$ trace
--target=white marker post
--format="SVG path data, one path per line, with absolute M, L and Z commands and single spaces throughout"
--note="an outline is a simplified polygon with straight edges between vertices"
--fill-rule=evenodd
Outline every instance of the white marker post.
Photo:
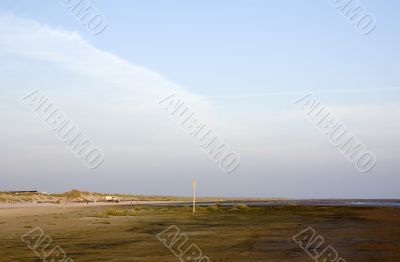
M 193 189 L 193 214 L 195 213 L 195 209 L 196 195 L 196 181 L 194 178 L 192 183 Z

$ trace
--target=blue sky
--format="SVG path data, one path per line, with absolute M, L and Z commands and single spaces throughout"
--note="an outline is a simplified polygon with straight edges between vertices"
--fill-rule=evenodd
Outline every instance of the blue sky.
M 400 5 L 397 1 L 385 1 L 381 3 L 374 1 L 362 1 L 363 5 L 377 17 L 377 27 L 369 36 L 359 35 L 355 30 L 328 1 L 206 1 L 202 2 L 190 1 L 120 1 L 116 3 L 108 1 L 91 1 L 110 20 L 108 29 L 99 36 L 93 36 L 57 1 L 44 1 L 41 5 L 33 1 L 6 0 L 0 3 L 1 10 L 20 16 L 34 19 L 45 24 L 78 32 L 97 47 L 118 55 L 127 60 L 161 73 L 171 80 L 193 91 L 207 95 L 245 92 L 254 93 L 270 91 L 343 88 L 359 88 L 397 85 L 395 76 L 400 54 L 396 51 L 399 44 L 400 26 L 398 22 L 397 11 Z M 292 77 L 287 77 L 288 71 Z
M 44 191 L 68 190 L 73 187 L 89 190 L 150 194 L 184 195 L 190 193 L 190 181 L 194 175 L 199 181 L 201 195 L 279 197 L 400 197 L 396 187 L 399 183 L 397 156 L 400 152 L 399 143 L 400 43 L 399 2 L 395 1 L 359 1 L 376 19 L 376 28 L 368 35 L 362 35 L 327 1 L 90 1 L 108 20 L 108 28 L 98 36 L 93 35 L 82 25 L 57 1 L 3 0 L 0 4 L 0 15 L 11 19 L 1 19 L 2 26 L 10 35 L 2 34 L 1 88 L 3 92 L 1 117 L 10 124 L 2 132 L 4 179 L 1 190 L 18 189 L 25 186 L 21 181 L 27 181 Z M 169 86 L 169 90 L 179 90 L 193 100 L 204 120 L 210 123 L 242 156 L 241 168 L 231 176 L 223 175 L 179 127 L 163 112 L 155 117 L 157 109 L 146 106 L 169 93 L 162 86 Z M 93 140 L 102 145 L 108 158 L 103 167 L 90 174 L 32 113 L 14 101 L 34 88 L 40 88 L 60 104 Z M 361 175 L 292 103 L 309 92 L 313 93 L 378 155 L 377 167 L 367 175 Z M 151 71 L 148 76 L 131 75 L 129 64 Z M 50 29 L 39 36 L 33 32 L 43 26 Z M 18 156 L 24 158 L 26 169 L 16 164 Z M 80 71 L 87 64 L 94 66 L 92 72 Z M 76 32 L 76 38 L 67 36 L 57 32 Z M 159 124 L 165 132 L 161 137 L 155 130 Z M 163 80 L 147 80 L 155 75 L 161 75 Z M 126 90 L 131 83 L 137 83 L 139 87 Z M 107 179 L 110 174 L 118 178 L 111 183 Z M 116 76 L 125 79 L 110 85 Z M 157 161 L 158 165 L 148 164 L 151 158 Z M 154 185 L 153 180 L 169 186 Z M 16 115 L 21 116 L 21 122 L 14 120 Z M 137 148 L 122 148 L 124 144 Z M 103 76 L 93 72 L 103 72 Z

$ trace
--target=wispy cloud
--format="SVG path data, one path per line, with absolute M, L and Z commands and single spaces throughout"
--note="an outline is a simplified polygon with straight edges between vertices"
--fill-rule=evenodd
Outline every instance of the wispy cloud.
M 9 15 L 0 15 L 0 91 L 0 120 L 4 128 L 0 128 L 0 159 L 3 187 L 20 188 L 25 183 L 47 191 L 68 189 L 73 186 L 96 190 L 162 194 L 188 194 L 191 188 L 186 188 L 186 183 L 196 175 L 202 184 L 203 194 L 301 197 L 312 196 L 350 196 L 355 194 L 369 196 L 380 189 L 392 197 L 398 190 L 399 177 L 393 174 L 399 165 L 393 156 L 398 154 L 398 128 L 395 120 L 400 118 L 398 105 L 373 105 L 352 103 L 341 105 L 326 103 L 328 108 L 339 117 L 379 155 L 380 165 L 373 171 L 379 173 L 366 182 L 352 177 L 353 167 L 328 145 L 324 137 L 314 130 L 292 104 L 293 99 L 288 97 L 287 106 L 269 107 L 267 103 L 275 101 L 277 95 L 284 102 L 289 95 L 296 97 L 310 91 L 317 93 L 340 93 L 375 92 L 379 94 L 380 89 L 318 90 L 276 92 L 207 96 L 192 93 L 150 69 L 133 64 L 111 53 L 97 48 L 77 33 Z M 107 160 L 96 172 L 95 182 L 86 169 L 48 129 L 20 104 L 19 98 L 35 88 L 40 88 L 76 122 L 107 155 Z M 158 101 L 175 92 L 206 122 L 241 154 L 241 167 L 232 179 L 227 179 L 220 171 L 176 124 L 159 108 Z M 250 103 L 241 104 L 236 98 L 266 97 L 261 108 Z M 213 99 L 232 99 L 235 103 L 227 103 Z M 310 176 L 319 187 L 317 191 L 310 183 Z M 398 87 L 389 87 L 387 91 L 397 91 Z M 335 179 L 331 175 L 334 169 L 336 173 Z M 354 188 L 364 189 L 354 193 Z M 347 188 L 343 188 L 345 179 Z
M 292 91 L 282 92 L 277 92 L 255 93 L 250 93 L 228 94 L 220 94 L 209 96 L 203 96 L 198 99 L 227 99 L 231 98 L 233 99 L 246 98 L 250 98 L 254 97 L 257 98 L 261 97 L 282 96 L 295 96 L 301 95 L 307 93 L 330 94 L 334 94 L 357 93 L 361 93 L 381 91 L 400 91 L 400 87 L 382 87 L 380 88 L 366 88 L 344 89 L 331 89 L 309 90 Z

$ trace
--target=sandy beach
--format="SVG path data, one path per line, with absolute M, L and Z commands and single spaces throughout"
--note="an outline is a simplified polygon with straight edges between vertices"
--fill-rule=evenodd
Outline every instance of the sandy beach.
M 99 202 L 67 202 L 66 208 L 72 207 L 76 207 L 107 206 L 116 206 L 133 205 L 156 204 L 173 204 L 177 202 L 165 201 L 123 201 L 119 203 Z M 50 203 L 38 203 L 24 202 L 19 203 L 0 203 L 0 209 L 25 208 L 33 208 L 34 210 L 38 210 L 38 208 L 45 207 L 57 209 L 58 208 L 64 208 L 64 204 Z M 0 213 L 1 215 L 1 210 Z

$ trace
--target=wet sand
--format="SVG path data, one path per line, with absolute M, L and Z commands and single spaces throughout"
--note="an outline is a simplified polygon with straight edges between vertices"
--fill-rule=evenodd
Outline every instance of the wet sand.
M 292 237 L 307 227 L 311 227 L 347 261 L 400 261 L 400 209 L 387 207 L 356 207 L 280 206 L 252 207 L 241 209 L 229 207 L 209 208 L 201 207 L 193 217 L 190 207 L 126 206 L 134 212 L 128 216 L 101 216 L 109 206 L 68 206 L 65 210 L 62 205 L 52 206 L 0 209 L 0 261 L 40 261 L 35 253 L 21 241 L 21 236 L 36 227 L 40 228 L 75 261 L 180 261 L 157 237 L 156 235 L 174 224 L 189 237 L 189 243 L 194 243 L 213 261 L 314 261 L 311 257 L 293 241 Z M 123 209 L 123 205 L 116 208 Z
M 102 202 L 68 202 L 66 206 L 67 208 L 72 207 L 82 207 L 103 206 L 122 206 L 134 204 L 135 205 L 140 205 L 159 204 L 163 204 L 167 205 L 177 203 L 173 201 L 122 201 L 118 203 Z M 21 208 L 30 208 L 51 207 L 56 209 L 59 208 L 64 208 L 64 204 L 54 203 L 45 203 L 23 202 L 19 202 L 17 203 L 0 203 L 0 209 Z M 178 202 L 181 203 L 187 203 L 185 202 Z

